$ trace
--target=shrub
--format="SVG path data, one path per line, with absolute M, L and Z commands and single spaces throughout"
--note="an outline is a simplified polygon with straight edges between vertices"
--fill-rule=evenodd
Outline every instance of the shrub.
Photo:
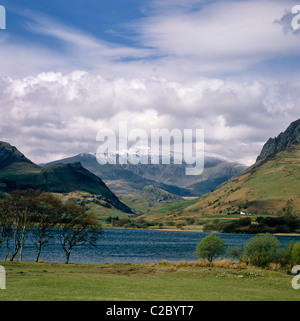
M 178 229 L 182 229 L 183 227 L 183 223 L 178 222 L 176 225 L 177 230 Z
M 240 260 L 240 259 L 242 255 L 242 248 L 241 248 L 237 246 L 231 246 L 233 247 L 229 247 L 227 251 L 227 256 L 233 259 L 234 260 Z
M 295 231 L 300 226 L 300 222 L 299 218 L 292 216 L 284 217 L 286 216 L 280 216 L 278 217 L 258 217 L 256 220 L 258 224 L 258 225 L 262 231 L 272 233 L 289 233 Z
M 212 223 L 208 223 L 204 225 L 203 230 L 205 232 L 211 232 L 215 231 L 220 232 L 222 231 L 226 223 L 218 223 L 214 224 Z
M 225 249 L 224 241 L 219 237 L 213 234 L 209 234 L 197 245 L 195 254 L 198 258 L 207 260 L 211 263 L 214 259 L 224 254 L 226 250 Z
M 114 221 L 119 220 L 119 217 L 117 216 L 114 217 L 110 216 L 107 218 L 106 217 L 106 221 L 105 219 L 106 223 L 112 223 Z
M 125 219 L 114 220 L 112 221 L 112 225 L 116 227 L 119 227 L 124 226 L 128 224 L 130 224 L 131 220 L 130 222 L 130 219 L 123 218 Z
M 277 262 L 280 256 L 279 250 L 280 244 L 276 237 L 271 235 L 264 235 L 262 236 L 257 236 L 253 237 L 245 244 L 244 251 L 244 256 L 249 259 L 250 263 L 256 266 L 264 267 L 271 263 Z
M 195 223 L 195 219 L 193 218 L 186 218 L 186 220 L 187 224 L 192 225 Z
M 217 223 L 214 227 L 214 229 L 225 233 L 246 233 L 250 234 L 265 233 L 288 233 L 292 232 L 296 230 L 300 227 L 300 219 L 296 217 L 292 216 L 286 217 L 280 216 L 282 217 L 257 217 L 256 224 L 252 224 L 249 217 L 231 221 L 224 224 L 220 231 L 221 225 Z M 218 224 L 219 228 L 216 227 Z
M 243 233 L 243 229 L 244 231 L 246 226 L 247 227 L 249 228 L 251 225 L 251 218 L 247 217 L 248 218 L 241 218 L 238 220 L 234 220 L 228 223 L 224 226 L 223 231 L 225 233 Z M 247 234 L 247 231 L 246 232 Z
M 282 266 L 285 266 L 292 262 L 292 251 L 295 243 L 294 242 L 290 242 L 286 244 L 284 248 L 280 249 L 280 262 Z
M 300 263 L 300 242 L 298 242 L 294 244 L 291 255 L 293 261 L 295 261 L 295 263 Z

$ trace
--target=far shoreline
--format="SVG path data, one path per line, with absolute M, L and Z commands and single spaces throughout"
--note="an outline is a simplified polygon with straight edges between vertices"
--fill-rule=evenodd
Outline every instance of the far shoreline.
M 126 230 L 136 230 L 155 231 L 164 231 L 183 232 L 189 232 L 206 233 L 210 233 L 227 234 L 238 235 L 236 234 L 245 235 L 254 235 L 252 236 L 259 235 L 264 235 L 269 234 L 267 235 L 282 236 L 299 236 L 300 238 L 300 233 L 259 233 L 255 234 L 243 233 L 225 233 L 217 231 L 208 231 L 188 229 L 183 229 L 173 228 L 175 229 L 169 228 L 145 228 L 147 229 L 139 228 L 131 228 L 113 227 L 103 227 L 103 230 L 107 229 Z

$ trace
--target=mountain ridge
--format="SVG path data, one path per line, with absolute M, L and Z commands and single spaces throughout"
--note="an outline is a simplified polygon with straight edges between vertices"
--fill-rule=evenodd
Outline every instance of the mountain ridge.
M 26 163 L 34 165 L 34 163 L 23 155 L 15 146 L 13 146 L 6 142 L 0 141 L 0 169 L 2 169 L 15 163 Z
M 31 188 L 42 192 L 61 193 L 68 193 L 76 191 L 81 191 L 97 195 L 103 199 L 107 204 L 127 213 L 132 213 L 131 209 L 119 200 L 117 196 L 112 192 L 100 178 L 87 170 L 80 163 L 66 164 L 58 164 L 45 168 L 37 165 L 27 158 L 15 147 L 5 142 L 0 142 L 0 190 L 8 193 L 16 189 L 26 189 Z
M 256 162 L 266 159 L 271 156 L 274 155 L 279 152 L 282 151 L 286 150 L 289 146 L 296 145 L 300 144 L 300 119 L 297 120 L 292 122 L 287 128 L 284 132 L 280 133 L 277 137 L 273 138 L 269 138 L 269 140 L 265 143 L 259 156 L 257 157 Z
M 101 165 L 97 162 L 95 154 L 82 153 L 77 155 L 58 160 L 41 165 L 45 167 L 61 162 L 63 163 L 80 162 L 87 169 L 103 179 L 110 188 L 116 193 L 124 195 L 129 194 L 137 194 L 145 187 L 151 185 L 164 190 L 170 193 L 180 196 L 191 196 L 196 197 L 210 191 L 229 178 L 236 175 L 246 169 L 247 166 L 234 162 L 230 162 L 224 158 L 218 158 L 214 155 L 206 156 L 205 167 L 202 175 L 195 177 L 185 175 L 186 164 L 160 164 L 156 165 L 152 164 L 143 164 L 133 165 L 129 163 L 124 165 L 117 164 L 113 165 L 109 164 Z
M 243 172 L 218 186 L 215 190 L 200 197 L 196 203 L 184 209 L 184 213 L 213 214 L 238 214 L 242 211 L 249 212 L 255 214 L 272 214 L 279 215 L 285 213 L 289 207 L 293 213 L 300 214 L 300 200 L 299 196 L 300 184 L 300 119 L 291 123 L 284 132 L 280 133 L 277 137 L 269 139 L 263 147 L 262 150 L 255 163 Z

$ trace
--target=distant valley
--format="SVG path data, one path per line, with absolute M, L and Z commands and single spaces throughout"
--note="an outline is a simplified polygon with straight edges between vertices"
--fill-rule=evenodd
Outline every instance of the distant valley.
M 97 160 L 94 154 L 83 153 L 72 157 L 58 160 L 45 164 L 41 164 L 45 168 L 58 163 L 67 164 L 76 162 L 80 162 L 82 166 L 101 178 L 109 187 L 115 193 L 121 195 L 136 195 L 145 187 L 150 185 L 164 190 L 168 192 L 179 196 L 194 197 L 198 197 L 214 189 L 223 182 L 245 170 L 246 166 L 209 153 L 205 153 L 205 167 L 203 173 L 198 176 L 187 176 L 185 173 L 186 164 L 160 164 L 156 165 L 150 164 L 143 164 L 133 165 L 129 163 L 125 165 L 112 165 L 110 164 L 100 165 Z
M 267 214 L 271 215 L 300 214 L 300 119 L 290 124 L 291 125 L 285 131 L 274 138 L 270 138 L 263 148 L 257 159 L 256 163 L 237 176 L 231 178 L 213 191 L 202 196 L 193 204 L 187 204 L 182 210 L 181 215 L 184 217 L 198 217 L 202 215 L 236 215 L 242 212 L 259 215 L 263 215 Z
M 68 158 L 57 160 L 47 164 L 37 165 L 28 159 L 15 148 L 4 142 L 0 143 L 0 192 L 5 193 L 18 188 L 23 189 L 29 187 L 58 194 L 65 199 L 81 205 L 87 210 L 94 212 L 102 222 L 114 222 L 119 227 L 174 227 L 188 229 L 203 230 L 207 226 L 239 219 L 242 213 L 251 215 L 247 223 L 255 225 L 256 217 L 300 215 L 300 119 L 291 124 L 285 131 L 274 138 L 270 138 L 263 147 L 254 165 L 248 167 L 211 154 L 205 154 L 205 168 L 203 174 L 198 176 L 185 176 L 185 165 L 150 165 L 131 165 L 100 165 L 93 154 L 84 153 Z

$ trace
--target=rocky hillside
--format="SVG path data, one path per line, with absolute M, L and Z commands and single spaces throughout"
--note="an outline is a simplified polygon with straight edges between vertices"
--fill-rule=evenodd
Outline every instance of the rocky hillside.
M 44 168 L 33 163 L 14 147 L 7 143 L 1 141 L 0 146 L 0 191 L 8 193 L 16 189 L 25 189 L 30 188 L 44 192 L 63 193 L 70 193 L 76 191 L 88 193 L 99 196 L 108 207 L 113 207 L 123 212 L 132 213 L 131 209 L 120 201 L 117 196 L 113 193 L 99 177 L 93 174 L 83 167 L 80 163 L 66 164 L 58 164 Z
M 184 209 L 184 213 L 204 214 L 236 214 L 242 211 L 259 214 L 283 214 L 287 212 L 291 212 L 300 214 L 300 201 L 299 197 L 300 185 L 300 134 L 300 119 L 290 125 L 287 130 L 275 138 L 271 138 L 264 146 L 255 164 L 242 173 L 222 184 L 215 190 L 202 196 L 196 203 Z
M 296 145 L 300 144 L 300 119 L 291 123 L 288 127 L 284 132 L 279 134 L 278 137 L 272 138 L 270 138 L 264 146 L 260 154 L 257 158 L 257 162 L 268 158 L 272 156 L 281 151 L 287 150 L 290 146 Z
M 29 164 L 34 165 L 32 161 L 31 161 L 27 158 L 15 147 L 5 142 L 0 141 L 0 169 L 4 168 L 15 163 L 25 163 Z
M 155 187 L 151 185 L 149 186 L 144 187 L 140 193 L 140 197 L 144 198 L 145 200 L 149 202 L 153 202 L 163 204 L 176 202 L 183 201 L 183 198 L 180 197 L 165 191 L 159 188 Z

